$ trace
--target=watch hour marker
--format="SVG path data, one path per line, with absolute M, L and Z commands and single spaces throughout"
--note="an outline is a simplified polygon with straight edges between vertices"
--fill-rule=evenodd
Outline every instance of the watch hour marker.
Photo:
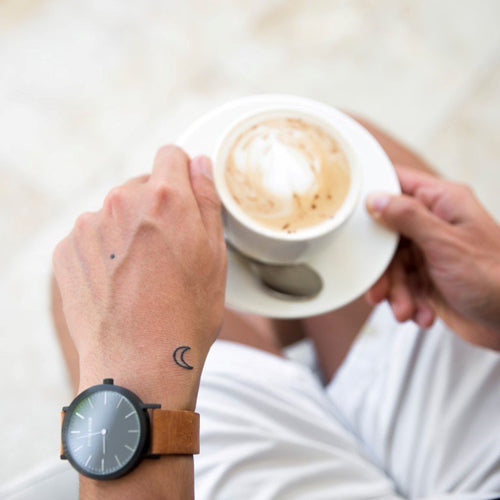
M 70 431 L 70 434 L 78 434 L 82 431 L 78 430 L 74 430 Z
M 132 429 L 128 430 L 128 433 L 137 433 L 140 431 L 137 429 Z
M 124 398 L 122 395 L 118 402 L 116 406 L 117 409 L 119 407 L 121 403 Z
M 89 463 L 92 457 L 92 455 L 88 455 L 90 456 L 88 457 L 85 463 L 85 465 L 86 467 Z
M 127 448 L 129 451 L 134 452 L 135 450 L 133 448 L 128 445 L 124 445 L 126 449 Z
M 104 472 L 104 458 L 102 458 L 101 461 L 101 471 Z
M 135 411 L 131 411 L 130 413 L 125 416 L 125 420 L 126 419 L 133 415 L 134 413 L 135 415 Z
M 104 394 L 104 405 L 107 405 L 107 391 L 105 391 Z
M 75 412 L 75 415 L 82 419 L 86 418 L 79 413 L 79 412 Z
M 121 467 L 122 464 L 121 463 L 117 455 L 115 454 L 114 456 L 119 466 Z
M 94 406 L 92 402 L 90 396 L 88 399 L 88 402 L 92 409 L 93 407 L 94 409 Z
M 74 450 L 74 452 L 76 452 L 80 450 L 83 446 L 83 444 L 81 445 Z

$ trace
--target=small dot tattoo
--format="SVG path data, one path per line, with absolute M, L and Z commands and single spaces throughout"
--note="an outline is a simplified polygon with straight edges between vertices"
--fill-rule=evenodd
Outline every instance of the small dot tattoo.
M 115 259 L 115 254 L 114 253 L 110 255 L 110 259 Z

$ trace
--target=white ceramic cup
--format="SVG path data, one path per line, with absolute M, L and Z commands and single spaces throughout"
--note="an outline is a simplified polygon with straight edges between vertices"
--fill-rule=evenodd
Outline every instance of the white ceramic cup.
M 312 245 L 319 245 L 347 220 L 357 203 L 361 180 L 361 171 L 355 149 L 338 128 L 335 128 L 326 116 L 319 114 L 317 110 L 303 102 L 298 102 L 294 105 L 276 106 L 270 105 L 263 109 L 244 115 L 233 121 L 221 135 L 214 152 L 214 179 L 216 188 L 223 205 L 223 218 L 225 235 L 231 244 L 245 254 L 263 262 L 282 264 L 298 262 Z M 288 233 L 263 226 L 246 214 L 234 200 L 225 182 L 225 169 L 227 155 L 239 134 L 253 125 L 262 121 L 278 117 L 294 117 L 319 126 L 333 137 L 346 155 L 350 171 L 350 186 L 344 202 L 334 216 L 319 224 Z

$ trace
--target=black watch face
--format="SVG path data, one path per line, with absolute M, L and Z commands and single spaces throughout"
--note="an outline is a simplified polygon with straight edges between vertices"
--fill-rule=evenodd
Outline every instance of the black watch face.
M 63 444 L 65 455 L 79 472 L 87 476 L 99 479 L 110 479 L 122 475 L 132 468 L 139 461 L 144 448 L 147 431 L 147 418 L 145 413 L 141 408 L 141 402 L 133 393 L 121 387 L 104 384 L 86 390 L 75 399 L 67 411 L 63 428 Z

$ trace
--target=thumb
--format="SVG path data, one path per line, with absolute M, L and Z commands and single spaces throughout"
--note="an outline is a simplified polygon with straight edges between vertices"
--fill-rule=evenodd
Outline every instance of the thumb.
M 199 156 L 191 160 L 190 167 L 190 172 L 192 187 L 200 212 L 201 217 L 206 228 L 210 235 L 218 238 L 222 235 L 221 202 L 215 189 L 212 170 L 212 163 L 208 157 L 204 156 Z
M 366 206 L 368 211 L 373 218 L 387 227 L 414 241 L 419 246 L 424 250 L 430 239 L 434 240 L 440 237 L 443 233 L 445 222 L 440 219 L 433 214 L 420 202 L 414 198 L 406 195 L 393 195 L 385 193 L 370 193 L 366 199 Z

